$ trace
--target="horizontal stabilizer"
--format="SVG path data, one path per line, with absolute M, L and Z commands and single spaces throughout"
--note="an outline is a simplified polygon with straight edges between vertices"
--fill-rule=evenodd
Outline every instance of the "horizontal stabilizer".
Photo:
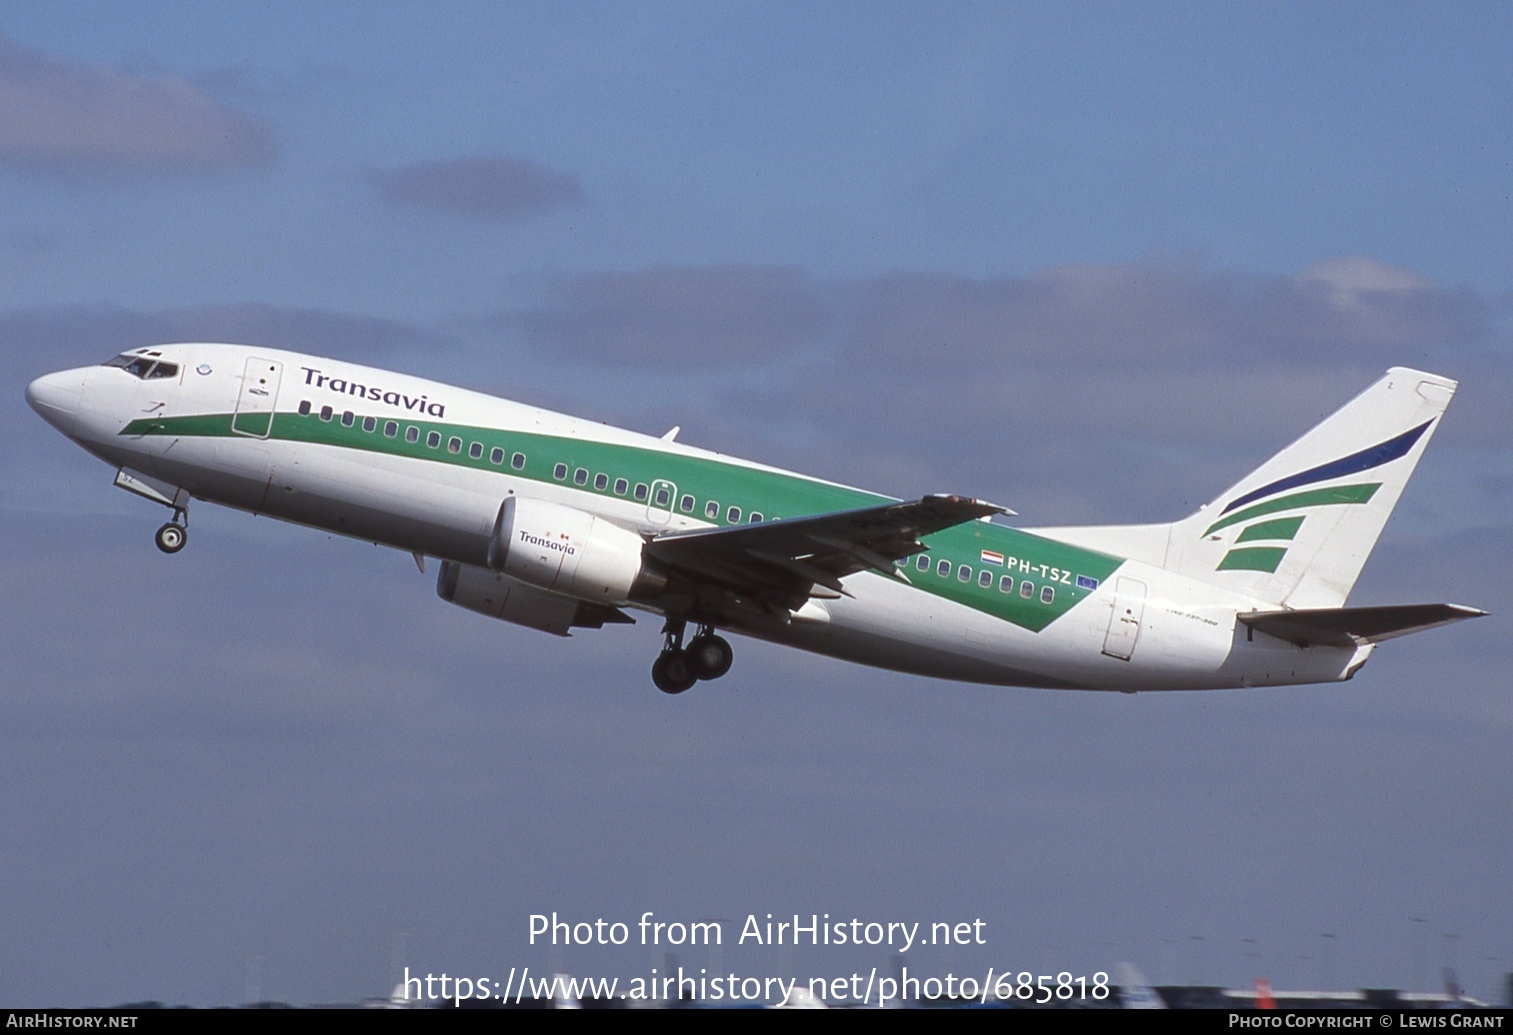
M 1319 646 L 1351 646 L 1377 642 L 1471 618 L 1483 616 L 1486 612 L 1466 606 L 1442 603 L 1291 610 L 1259 611 L 1239 614 L 1238 619 L 1250 628 L 1304 647 Z

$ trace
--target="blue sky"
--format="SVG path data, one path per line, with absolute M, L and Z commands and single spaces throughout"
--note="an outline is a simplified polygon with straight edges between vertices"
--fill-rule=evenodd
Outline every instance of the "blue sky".
M 1513 484 L 1509 319 L 1512 18 L 1503 4 L 1343 4 L 803 5 L 78 4 L 13 6 L 0 19 L 0 337 L 6 350 L 5 573 L 2 809 L 16 846 L 5 862 L 0 1000 L 10 1005 L 239 1001 L 248 988 L 291 1002 L 346 1001 L 387 990 L 394 964 L 487 976 L 516 965 L 632 975 L 661 964 L 660 953 L 528 946 L 530 913 L 683 919 L 797 912 L 925 921 L 988 918 L 989 946 L 917 961 L 933 973 L 994 965 L 1091 971 L 1128 957 L 1158 980 L 1428 986 L 1450 961 L 1479 995 L 1513 965 L 1508 762 L 1507 511 Z M 169 561 L 150 547 L 158 513 L 108 486 L 110 474 L 39 422 L 20 400 L 31 376 L 162 340 L 245 340 L 389 366 L 629 426 L 901 495 L 951 490 L 1007 503 L 1033 524 L 1171 519 L 1208 498 L 1395 364 L 1457 376 L 1463 387 L 1351 601 L 1452 600 L 1488 608 L 1495 617 L 1390 644 L 1343 687 L 1133 698 L 976 688 L 871 672 L 743 641 L 728 679 L 674 701 L 651 690 L 652 623 L 556 639 L 447 608 L 406 556 L 200 506 L 189 551 Z M 748 973 L 832 973 L 876 961 L 832 950 L 725 950 L 723 964 Z

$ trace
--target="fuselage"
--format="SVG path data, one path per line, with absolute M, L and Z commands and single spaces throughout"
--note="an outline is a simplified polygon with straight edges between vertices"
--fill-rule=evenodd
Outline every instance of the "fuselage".
M 274 349 L 218 344 L 181 344 L 137 350 L 109 363 L 46 375 L 30 385 L 27 401 L 54 426 L 105 463 L 216 503 L 478 568 L 485 568 L 503 499 L 534 499 L 584 511 L 649 540 L 676 530 L 735 527 L 878 505 L 889 497 L 404 374 Z M 1358 668 L 1371 648 L 1304 648 L 1247 630 L 1235 616 L 1266 604 L 1163 568 L 1016 529 L 996 521 L 969 521 L 923 538 L 924 551 L 898 560 L 908 581 L 866 570 L 847 576 L 844 594 L 814 600 L 790 617 L 731 617 L 720 624 L 734 631 L 861 663 L 942 678 L 1006 685 L 1115 690 L 1194 689 L 1339 680 Z M 623 602 L 643 610 L 663 611 L 654 598 Z

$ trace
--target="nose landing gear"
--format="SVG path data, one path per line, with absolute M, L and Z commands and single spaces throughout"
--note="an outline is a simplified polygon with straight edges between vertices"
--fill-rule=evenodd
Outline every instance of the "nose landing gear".
M 173 519 L 159 528 L 155 534 L 154 540 L 157 548 L 166 554 L 174 554 L 183 549 L 187 542 L 187 514 L 182 510 L 176 510 Z
M 652 678 L 658 689 L 668 694 L 679 694 L 689 689 L 699 680 L 711 680 L 719 678 L 728 672 L 733 662 L 733 650 L 726 640 L 715 633 L 712 626 L 702 624 L 686 649 L 681 645 L 686 622 L 669 618 L 664 628 L 664 646 L 652 668 Z
M 155 535 L 155 543 L 160 550 L 167 554 L 173 554 L 178 552 L 185 546 L 187 539 L 187 533 L 183 526 L 171 522 L 165 524 L 158 529 Z

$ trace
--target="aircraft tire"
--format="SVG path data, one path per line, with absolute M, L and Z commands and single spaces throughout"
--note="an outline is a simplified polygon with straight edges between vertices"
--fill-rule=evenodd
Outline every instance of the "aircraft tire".
M 710 634 L 696 637 L 689 645 L 687 652 L 692 670 L 699 680 L 711 680 L 718 679 L 729 671 L 733 662 L 733 650 L 728 641 L 717 635 Z
M 174 554 L 183 549 L 187 541 L 187 530 L 181 525 L 170 522 L 160 527 L 155 534 L 155 543 L 159 550 L 167 554 Z
M 693 686 L 698 680 L 688 655 L 681 651 L 666 651 L 659 655 L 652 668 L 653 683 L 663 692 L 672 695 L 680 694 Z

